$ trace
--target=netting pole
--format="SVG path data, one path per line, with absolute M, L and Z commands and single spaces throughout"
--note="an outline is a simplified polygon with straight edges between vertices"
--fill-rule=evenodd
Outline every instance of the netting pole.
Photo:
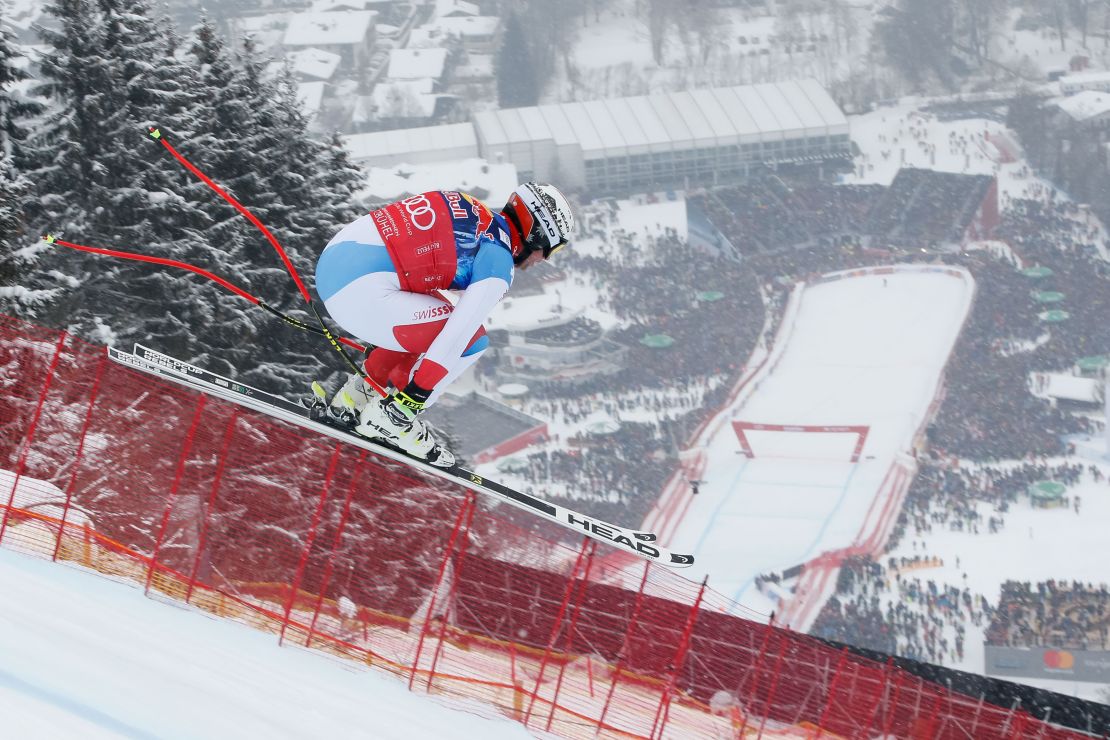
M 632 633 L 637 623 L 651 564 L 650 560 L 644 562 L 644 570 L 622 645 L 607 696 L 597 723 L 597 730 L 599 734 L 604 725 L 604 720 L 608 711 L 626 659 L 631 649 L 631 639 Z
M 558 635 L 561 630 L 564 615 L 576 582 L 579 567 L 591 541 L 588 537 L 584 537 L 579 552 L 571 571 L 568 576 L 567 582 L 559 609 L 553 622 L 552 630 L 543 656 L 540 665 L 534 688 L 530 698 L 528 707 L 524 716 L 523 725 L 527 727 L 543 678 L 545 670 Z
M 886 661 L 882 674 L 882 682 L 878 692 L 874 708 L 864 728 L 864 734 L 867 735 L 871 730 L 872 724 L 879 715 L 880 709 L 885 705 L 887 697 L 887 692 L 889 685 L 889 675 L 893 662 L 893 656 Z
M 428 610 L 421 628 L 413 661 L 410 671 L 408 686 L 409 690 L 413 688 L 423 646 L 432 617 L 438 593 L 463 522 L 473 502 L 469 491 L 459 509 L 446 545 L 444 549 L 444 553 L 429 600 Z
M 517 693 L 516 661 L 516 644 L 515 640 L 509 643 L 510 655 L 510 682 L 514 688 L 514 694 Z
M 928 716 L 929 718 L 926 732 L 923 733 L 923 737 L 930 738 L 935 738 L 935 732 L 938 716 L 939 706 L 941 702 L 941 694 L 938 690 L 935 695 L 933 705 Z
M 771 710 L 781 675 L 781 662 L 787 646 L 790 641 L 784 637 L 780 636 L 780 648 L 777 654 L 773 670 L 773 678 L 766 702 L 761 713 L 761 719 L 757 737 L 762 737 L 769 714 Z
M 883 736 L 889 737 L 895 714 L 897 713 L 901 687 L 904 679 L 903 673 L 900 669 L 896 675 L 893 699 L 890 703 L 891 708 L 888 712 L 882 728 L 882 732 Z
M 51 559 L 55 562 L 58 558 L 70 508 L 77 475 L 83 456 L 85 443 L 100 384 L 103 376 L 107 361 L 107 353 L 101 353 L 90 395 L 89 405 L 80 431 L 78 444 L 70 476 L 65 491 L 65 498 L 56 541 Z
M 670 698 L 684 664 L 699 610 L 707 585 L 708 575 L 702 581 L 697 597 L 689 613 L 674 656 L 672 660 L 671 672 L 662 694 L 653 722 L 649 738 L 654 738 L 657 725 L 659 730 L 659 737 L 661 738 L 669 716 Z
M 360 472 L 367 455 L 367 451 L 362 451 L 355 465 L 342 509 L 330 552 L 326 563 L 313 614 L 305 640 L 305 647 L 310 647 L 311 641 L 334 569 L 334 562 L 349 513 L 351 504 L 356 486 L 360 479 Z
M 737 689 L 737 699 L 745 706 L 754 706 L 754 702 L 750 702 L 746 700 L 745 688 L 750 680 L 753 676 L 758 682 L 758 674 L 761 669 L 768 641 L 774 629 L 774 614 L 772 613 L 766 626 L 762 640 L 752 670 L 745 675 Z M 738 736 L 743 737 L 748 723 L 749 713 L 745 714 Z
M 569 654 L 573 649 L 574 634 L 581 608 L 589 583 L 589 577 L 597 547 L 596 541 L 591 540 L 588 547 L 586 562 L 582 579 L 571 615 L 563 650 L 565 654 Z M 545 731 L 550 732 L 566 668 L 566 657 L 560 665 Z
M 985 701 L 985 694 L 981 692 L 979 701 L 977 705 L 975 714 L 973 718 L 972 725 L 970 733 L 973 738 L 977 729 L 979 720 Z
M 844 647 L 840 652 L 840 657 L 834 669 L 833 678 L 829 685 L 827 699 L 818 722 L 818 728 L 814 740 L 820 740 L 826 726 L 829 712 L 830 712 L 835 696 L 835 690 L 848 655 L 848 648 Z
M 184 472 L 185 467 L 206 402 L 207 396 L 203 394 L 199 394 L 193 417 L 185 437 L 172 484 L 169 492 L 148 568 L 144 589 L 144 595 L 148 594 L 150 589 L 161 546 L 163 542 L 174 503 Z
M 63 330 L 58 339 L 52 359 L 47 371 L 47 375 L 39 395 L 35 410 L 30 421 L 27 433 L 22 442 L 12 486 L 3 515 L 0 519 L 0 543 L 2 543 L 14 502 L 15 495 L 26 464 L 27 458 L 42 410 L 57 369 L 65 342 L 69 335 Z
M 472 500 L 462 532 L 462 539 L 458 549 L 453 569 L 454 576 L 449 587 L 447 598 L 449 604 L 453 604 L 469 541 L 469 532 L 476 509 L 476 500 Z M 427 682 L 427 692 L 431 692 L 436 667 L 444 644 L 448 619 L 440 619 L 440 626 L 437 645 L 434 652 Z M 476 494 L 472 491 L 467 491 L 467 498 L 476 499 Z
M 337 464 L 341 451 L 341 447 L 337 442 L 327 468 L 324 481 L 306 539 L 306 543 L 295 573 L 289 596 L 284 610 L 282 626 L 279 635 L 279 645 L 283 644 L 285 635 L 301 583 L 315 539 L 317 530 L 328 495 L 329 489 L 333 480 Z
M 218 493 L 230 448 L 240 407 L 236 406 L 232 410 L 226 427 L 218 458 L 217 466 L 213 479 L 211 491 L 205 503 L 197 545 L 196 553 L 189 577 L 189 581 L 184 601 L 189 604 L 196 582 L 196 577 L 207 542 L 207 533 L 211 509 Z

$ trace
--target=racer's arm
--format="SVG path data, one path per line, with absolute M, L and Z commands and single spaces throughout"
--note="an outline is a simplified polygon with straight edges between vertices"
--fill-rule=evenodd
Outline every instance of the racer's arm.
M 451 366 L 467 349 L 476 333 L 505 294 L 512 280 L 513 270 L 512 256 L 504 247 L 494 243 L 487 242 L 481 246 L 475 257 L 471 283 L 464 291 L 446 323 L 427 351 L 412 381 L 419 388 L 430 392 L 447 374 L 446 366 Z

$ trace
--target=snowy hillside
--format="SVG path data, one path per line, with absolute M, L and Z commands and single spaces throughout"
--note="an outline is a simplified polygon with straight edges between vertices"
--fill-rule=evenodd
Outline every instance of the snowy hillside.
M 273 637 L 246 627 L 148 599 L 137 589 L 81 571 L 0 549 L 0 736 L 28 740 L 136 738 L 189 739 L 226 737 L 387 739 L 434 738 L 527 738 L 528 731 L 507 719 L 482 719 L 495 713 L 488 705 L 443 703 L 409 693 L 403 682 L 303 651 L 277 645 Z

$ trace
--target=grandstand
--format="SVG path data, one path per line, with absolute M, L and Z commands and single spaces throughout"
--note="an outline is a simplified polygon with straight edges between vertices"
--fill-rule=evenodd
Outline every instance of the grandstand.
M 778 178 L 766 176 L 743 185 L 720 188 L 688 198 L 688 206 L 700 230 L 712 232 L 703 222 L 707 222 L 720 233 L 730 249 L 742 255 L 750 255 L 809 245 L 847 235 L 855 236 L 864 232 L 869 213 L 886 192 L 886 188 L 878 185 L 832 185 L 813 183 L 791 187 Z
M 556 315 L 505 329 L 504 341 L 498 349 L 503 361 L 498 365 L 498 379 L 502 382 L 531 382 L 538 379 L 544 382 L 577 381 L 600 374 L 611 374 L 620 372 L 627 349 L 607 337 L 599 323 L 582 315 L 581 310 L 567 314 Z
M 987 674 L 1031 678 L 1058 678 L 1062 674 L 1073 680 L 1110 682 L 1110 592 L 1105 584 L 1097 587 L 1088 584 L 1050 581 L 1035 584 L 1008 581 L 1002 585 L 1000 601 L 986 634 L 985 657 Z
M 984 175 L 967 175 L 919 169 L 902 168 L 883 197 L 872 209 L 866 231 L 884 242 L 911 246 L 960 244 L 970 240 L 988 237 L 998 225 L 999 215 L 996 178 Z
M 706 221 L 720 233 L 730 248 L 744 256 L 831 242 L 839 238 L 868 236 L 884 246 L 897 245 L 914 247 L 955 245 L 991 236 L 999 222 L 997 183 L 993 176 L 967 175 L 906 168 L 900 170 L 891 185 L 829 185 L 802 178 L 793 186 L 769 171 L 745 184 L 719 188 L 688 198 L 700 231 L 712 232 Z

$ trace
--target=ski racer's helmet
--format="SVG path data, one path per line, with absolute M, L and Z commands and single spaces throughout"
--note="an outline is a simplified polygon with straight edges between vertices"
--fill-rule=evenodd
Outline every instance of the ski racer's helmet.
M 510 196 L 502 213 L 517 229 L 521 235 L 521 245 L 513 245 L 514 264 L 520 264 L 535 250 L 542 250 L 545 260 L 568 244 L 574 225 L 574 217 L 566 197 L 555 187 L 549 184 L 526 182 L 517 187 Z

